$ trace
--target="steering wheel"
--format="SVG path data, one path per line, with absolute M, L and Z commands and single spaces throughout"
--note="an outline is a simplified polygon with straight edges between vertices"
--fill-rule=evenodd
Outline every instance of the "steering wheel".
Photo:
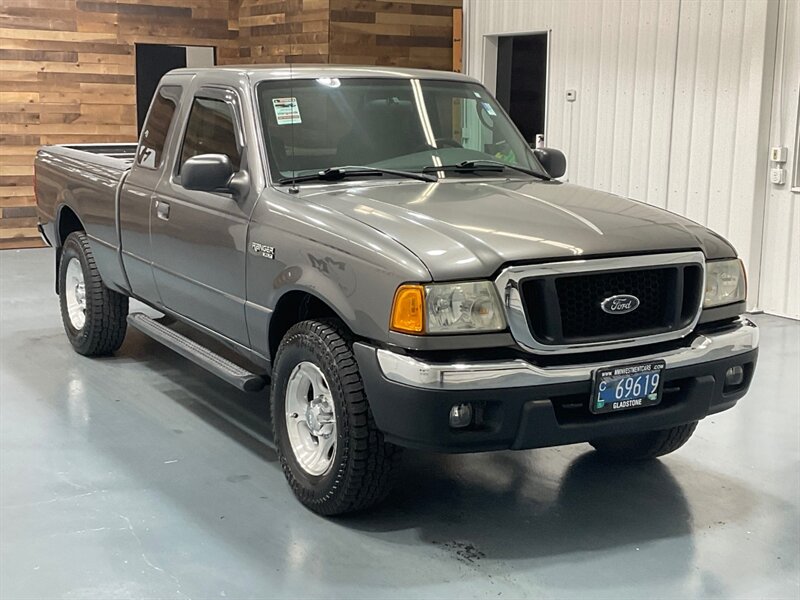
M 482 124 L 490 130 L 494 130 L 494 123 L 489 114 L 486 108 L 479 102 L 476 106 L 477 115 Z

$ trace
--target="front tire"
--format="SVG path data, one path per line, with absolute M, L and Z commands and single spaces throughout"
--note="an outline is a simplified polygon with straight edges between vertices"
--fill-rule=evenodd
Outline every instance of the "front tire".
M 273 367 L 271 391 L 271 408 L 274 437 L 283 472 L 292 490 L 301 503 L 318 514 L 330 516 L 365 509 L 383 500 L 390 490 L 393 482 L 392 474 L 400 452 L 399 448 L 384 441 L 382 432 L 377 429 L 369 407 L 349 336 L 344 327 L 336 320 L 309 320 L 293 326 L 281 341 Z
M 59 294 L 62 319 L 67 336 L 74 349 L 80 354 L 87 356 L 107 355 L 118 349 L 121 345 L 126 334 L 128 306 L 128 297 L 105 287 L 98 271 L 87 236 L 83 231 L 70 233 L 63 246 L 59 266 Z
M 602 455 L 615 460 L 626 461 L 637 461 L 653 459 L 671 453 L 683 446 L 690 438 L 696 429 L 698 421 L 674 427 L 668 429 L 599 439 L 589 442 Z

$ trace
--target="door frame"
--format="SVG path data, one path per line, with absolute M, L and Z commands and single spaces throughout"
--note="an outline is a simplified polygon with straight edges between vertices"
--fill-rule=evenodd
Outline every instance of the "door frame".
M 544 30 L 527 30 L 483 35 L 482 44 L 482 54 L 480 79 L 492 95 L 496 95 L 496 87 L 499 38 L 513 37 L 531 35 L 547 35 L 547 44 L 545 92 L 544 129 L 543 134 L 546 142 L 548 133 L 550 98 L 552 28 Z

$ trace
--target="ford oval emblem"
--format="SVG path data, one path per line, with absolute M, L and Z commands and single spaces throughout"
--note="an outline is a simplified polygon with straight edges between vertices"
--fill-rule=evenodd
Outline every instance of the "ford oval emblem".
M 609 297 L 603 300 L 600 305 L 602 310 L 607 313 L 615 315 L 631 313 L 638 308 L 640 304 L 639 300 L 636 296 L 624 294 L 620 294 Z

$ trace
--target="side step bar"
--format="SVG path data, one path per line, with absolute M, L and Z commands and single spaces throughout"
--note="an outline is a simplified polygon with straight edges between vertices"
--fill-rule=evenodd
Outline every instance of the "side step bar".
M 127 320 L 129 325 L 157 341 L 243 391 L 254 392 L 261 390 L 265 387 L 266 383 L 264 378 L 245 369 L 208 349 L 204 346 L 159 323 L 145 314 L 136 312 L 128 315 Z

